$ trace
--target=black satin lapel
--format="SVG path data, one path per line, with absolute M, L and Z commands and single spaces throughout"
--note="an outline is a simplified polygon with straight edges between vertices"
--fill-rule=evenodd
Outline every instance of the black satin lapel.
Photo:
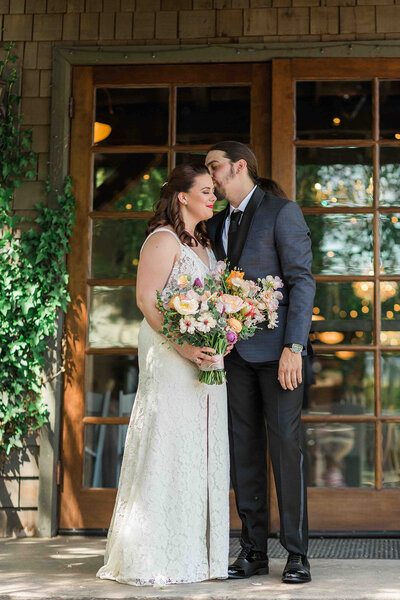
M 222 236 L 223 228 L 229 209 L 229 204 L 226 209 L 220 213 L 222 218 L 220 219 L 216 229 L 214 247 L 216 256 L 218 260 L 223 260 L 227 257 L 223 245 Z
M 255 213 L 264 196 L 264 192 L 257 186 L 249 201 L 249 202 L 245 210 L 240 224 L 234 249 L 231 258 L 231 268 L 240 267 L 239 263 L 248 235 Z

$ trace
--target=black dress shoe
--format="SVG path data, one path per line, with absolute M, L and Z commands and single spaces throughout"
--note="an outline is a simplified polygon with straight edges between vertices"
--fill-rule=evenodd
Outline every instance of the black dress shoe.
M 242 548 L 241 552 L 236 560 L 228 569 L 228 578 L 237 579 L 243 579 L 258 574 L 268 574 L 269 572 L 268 557 L 266 553 L 259 551 L 255 551 L 250 548 Z
M 283 572 L 282 579 L 282 583 L 306 583 L 311 581 L 310 565 L 306 555 L 304 555 L 293 553 L 289 553 L 286 565 Z

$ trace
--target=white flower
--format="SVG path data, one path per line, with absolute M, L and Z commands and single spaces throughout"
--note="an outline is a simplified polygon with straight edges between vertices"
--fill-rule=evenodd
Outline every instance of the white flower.
M 180 332 L 183 333 L 188 333 L 193 334 L 195 331 L 195 318 L 189 315 L 187 317 L 181 318 L 179 322 L 180 326 Z
M 250 292 L 250 281 L 241 279 L 242 278 L 232 278 L 231 280 L 231 284 L 232 286 L 240 289 L 243 291 L 244 295 L 248 296 Z
M 282 280 L 277 276 L 274 279 L 274 289 L 282 288 L 284 285 Z
M 198 330 L 204 333 L 208 333 L 212 328 L 216 326 L 217 322 L 209 312 L 205 312 L 199 316 L 197 322 L 196 320 L 195 326 Z
M 260 290 L 260 288 L 254 281 L 250 280 L 245 280 L 248 282 L 249 288 L 249 296 L 252 297 L 256 295 Z
M 273 313 L 269 313 L 269 319 L 268 328 L 271 329 L 272 329 L 278 326 L 278 313 L 276 312 L 271 312 Z
M 273 298 L 270 298 L 266 303 L 269 311 L 276 311 L 279 305 L 279 301 L 277 299 Z
M 199 308 L 199 304 L 197 300 L 193 299 L 181 298 L 177 295 L 172 301 L 173 307 L 179 314 L 184 315 L 195 314 Z

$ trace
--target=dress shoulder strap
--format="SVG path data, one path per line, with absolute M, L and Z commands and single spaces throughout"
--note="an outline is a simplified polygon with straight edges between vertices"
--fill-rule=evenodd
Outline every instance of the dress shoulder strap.
M 174 236 L 180 245 L 182 245 L 182 244 L 177 234 L 171 230 L 167 228 L 163 227 L 162 227 L 155 229 L 153 232 L 148 235 L 143 244 L 140 251 L 141 252 L 143 248 L 146 243 L 150 238 L 152 235 L 161 231 L 169 232 L 170 234 Z

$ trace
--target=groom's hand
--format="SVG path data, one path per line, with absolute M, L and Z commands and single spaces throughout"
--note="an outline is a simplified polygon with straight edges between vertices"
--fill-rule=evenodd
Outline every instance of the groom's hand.
M 281 357 L 279 362 L 278 379 L 284 391 L 288 389 L 292 391 L 298 387 L 298 384 L 302 384 L 302 358 L 301 354 L 292 352 L 289 348 L 285 347 L 282 352 Z

